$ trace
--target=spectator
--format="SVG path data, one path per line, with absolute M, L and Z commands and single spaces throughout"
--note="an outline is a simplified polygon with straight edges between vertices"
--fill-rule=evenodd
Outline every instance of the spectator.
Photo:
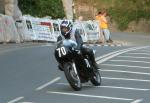
M 102 11 L 100 15 L 100 26 L 104 35 L 105 39 L 107 43 L 112 43 L 113 42 L 110 37 L 110 32 L 108 28 L 108 22 L 106 18 L 107 14 L 106 11 Z
M 106 11 L 101 11 L 103 12 L 99 12 L 99 14 L 97 18 L 97 21 L 98 19 L 100 23 L 100 27 L 102 31 L 102 33 L 104 36 L 107 43 L 112 43 L 113 42 L 110 37 L 110 32 L 108 28 L 108 22 L 106 18 L 107 14 Z
M 97 19 L 95 20 L 99 22 L 100 34 L 100 43 L 104 43 L 104 36 L 101 30 L 101 12 L 97 12 L 99 13 L 97 14 L 95 19 Z

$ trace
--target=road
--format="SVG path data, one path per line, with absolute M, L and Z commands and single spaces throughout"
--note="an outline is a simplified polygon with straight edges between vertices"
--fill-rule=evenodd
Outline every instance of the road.
M 49 45 L 42 45 L 19 47 L 15 46 L 11 48 L 4 52 L 0 52 L 0 96 L 0 103 L 61 103 L 71 103 L 69 102 L 76 103 L 76 102 L 83 103 L 148 103 L 149 99 L 150 89 L 149 84 L 150 86 L 150 64 L 149 66 L 150 61 L 149 56 L 150 58 L 150 47 L 146 46 L 129 46 L 117 46 L 113 47 L 107 46 L 90 46 L 97 51 L 96 55 L 97 61 L 101 67 L 100 72 L 102 76 L 102 85 L 98 87 L 93 86 L 89 83 L 84 84 L 82 91 L 73 91 L 68 84 L 65 78 L 63 73 L 57 69 L 57 64 L 53 55 L 54 47 L 55 46 L 47 44 Z

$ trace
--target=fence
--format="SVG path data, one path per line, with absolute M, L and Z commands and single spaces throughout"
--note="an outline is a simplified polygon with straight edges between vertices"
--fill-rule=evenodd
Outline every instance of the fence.
M 17 42 L 33 41 L 36 40 L 41 41 L 56 42 L 59 35 L 61 35 L 60 28 L 60 24 L 62 20 L 53 20 L 49 18 L 37 18 L 30 16 L 23 16 L 22 20 L 17 20 L 15 23 L 12 18 L 13 17 L 5 16 L 4 15 L 0 17 L 0 42 L 12 42 L 10 41 Z M 95 21 L 83 21 L 80 23 L 73 23 L 74 25 L 78 25 L 78 29 L 80 30 L 80 33 L 84 41 L 84 42 L 93 41 L 97 41 L 100 39 L 99 32 L 100 34 L 100 30 L 97 22 Z

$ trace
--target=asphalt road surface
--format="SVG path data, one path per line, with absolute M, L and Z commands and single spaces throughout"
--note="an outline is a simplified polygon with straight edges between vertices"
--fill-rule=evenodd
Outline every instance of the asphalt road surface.
M 5 46 L 0 48 L 0 103 L 149 103 L 150 99 L 149 100 L 150 94 L 150 46 L 90 46 L 97 51 L 96 56 L 97 63 L 101 66 L 100 72 L 102 77 L 102 82 L 101 86 L 95 87 L 90 82 L 83 85 L 82 91 L 73 91 L 66 81 L 65 77 L 63 72 L 59 71 L 57 67 L 57 63 L 53 55 L 54 49 L 56 47 L 50 44 L 46 45 L 42 44 L 44 45 L 23 46 L 22 47 L 14 45 L 9 47 Z

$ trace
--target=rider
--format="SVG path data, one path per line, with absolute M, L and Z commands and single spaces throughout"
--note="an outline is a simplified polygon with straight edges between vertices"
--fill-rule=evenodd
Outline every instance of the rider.
M 78 30 L 79 29 L 77 29 L 73 27 L 71 22 L 69 20 L 66 20 L 62 21 L 62 22 L 60 26 L 61 32 L 61 33 L 64 38 L 63 43 L 64 46 L 70 46 L 75 48 L 80 49 L 83 55 L 88 55 L 93 64 L 95 68 L 99 69 L 99 67 L 95 60 L 94 54 L 93 50 L 84 46 L 83 45 L 83 41 L 81 36 Z

